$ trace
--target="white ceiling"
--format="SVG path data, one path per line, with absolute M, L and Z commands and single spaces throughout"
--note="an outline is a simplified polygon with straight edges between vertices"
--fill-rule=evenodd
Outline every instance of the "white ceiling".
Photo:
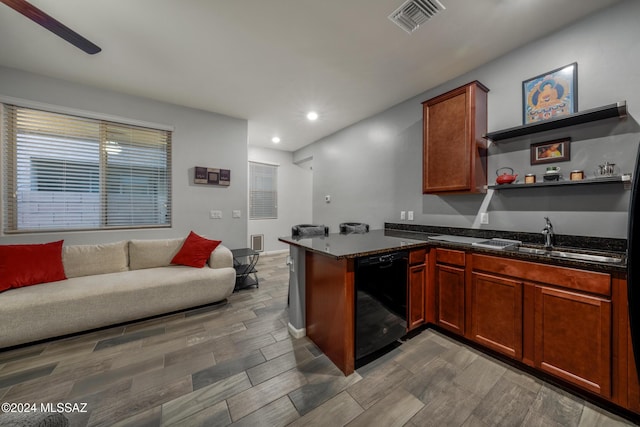
M 405 0 L 31 0 L 34 4 L 101 47 L 103 52 L 91 57 L 0 3 L 0 65 L 94 86 L 219 113 L 248 120 L 248 144 L 292 151 L 464 73 L 532 40 L 542 37 L 619 0 L 441 0 L 446 9 L 409 36 L 386 18 Z M 304 114 L 313 108 L 321 115 L 315 123 L 307 121 Z M 279 135 L 282 141 L 276 145 L 270 141 L 273 135 Z

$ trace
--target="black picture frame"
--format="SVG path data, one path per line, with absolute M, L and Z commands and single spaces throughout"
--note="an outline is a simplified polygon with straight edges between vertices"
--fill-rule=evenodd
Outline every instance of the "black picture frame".
M 549 163 L 561 162 L 570 160 L 570 138 L 564 138 L 562 139 L 531 144 L 530 148 L 531 158 L 531 165 Z
M 528 124 L 547 120 L 571 114 L 578 112 L 578 76 L 577 72 L 578 64 L 575 62 L 536 76 L 522 82 L 523 124 Z
M 196 166 L 194 169 L 194 184 L 202 184 L 224 186 L 230 186 L 230 176 L 231 174 L 229 169 L 209 168 Z

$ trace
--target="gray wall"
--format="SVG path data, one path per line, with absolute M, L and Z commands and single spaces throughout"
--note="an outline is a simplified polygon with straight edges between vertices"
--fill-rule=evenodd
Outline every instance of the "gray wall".
M 246 246 L 247 238 L 246 208 L 247 204 L 247 121 L 212 113 L 80 85 L 7 68 L 0 67 L 0 95 L 130 119 L 174 126 L 172 164 L 173 215 L 172 227 L 160 229 L 54 233 L 38 233 L 22 235 L 0 235 L 0 242 L 4 244 L 12 243 L 43 242 L 62 239 L 71 244 L 107 242 L 135 238 L 185 237 L 191 229 L 202 235 L 221 240 L 230 248 Z M 196 165 L 231 169 L 231 185 L 227 187 L 206 186 L 193 184 L 193 169 Z M 223 219 L 210 219 L 209 211 L 214 209 L 223 211 Z M 242 219 L 232 219 L 232 210 L 242 210 Z
M 274 219 L 248 220 L 248 236 L 255 234 L 264 234 L 264 248 L 265 252 L 288 250 L 289 245 L 277 241 L 278 237 L 290 235 L 292 225 L 310 223 L 312 218 L 311 204 L 312 186 L 312 171 L 307 167 L 302 167 L 292 162 L 292 153 L 283 151 L 257 147 L 249 147 L 248 154 L 249 161 L 259 162 L 278 165 L 278 217 Z
M 600 185 L 497 191 L 490 191 L 485 195 L 422 195 L 422 110 L 420 102 L 477 79 L 490 88 L 488 129 L 492 131 L 522 125 L 521 86 L 523 80 L 573 62 L 578 62 L 578 98 L 580 111 L 623 100 L 627 101 L 631 117 L 626 120 L 580 126 L 569 133 L 545 133 L 499 145 L 493 143 L 489 149 L 488 171 L 490 184 L 494 183 L 496 169 L 510 165 L 521 177 L 526 173 L 542 173 L 544 166 L 530 166 L 529 144 L 568 136 L 572 138 L 570 162 L 557 163 L 565 172 L 581 168 L 589 175 L 605 160 L 616 163 L 622 172 L 632 172 L 640 138 L 640 129 L 634 117 L 640 117 L 640 57 L 637 53 L 640 35 L 637 19 L 640 14 L 640 1 L 630 0 L 607 9 L 557 33 L 512 52 L 477 69 L 340 131 L 294 153 L 294 161 L 313 156 L 313 222 L 335 226 L 346 219 L 367 221 L 375 228 L 381 228 L 385 221 L 400 222 L 400 210 L 414 211 L 416 224 L 537 232 L 544 226 L 543 216 L 550 216 L 557 233 L 606 237 L 625 238 L 629 192 L 620 185 Z M 490 224 L 479 225 L 479 212 L 488 212 Z M 332 195 L 331 203 L 324 203 L 325 194 Z

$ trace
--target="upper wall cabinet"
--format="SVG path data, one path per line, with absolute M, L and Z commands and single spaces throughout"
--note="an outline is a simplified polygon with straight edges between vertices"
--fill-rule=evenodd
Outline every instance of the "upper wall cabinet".
M 487 144 L 484 138 L 487 128 L 487 88 L 478 80 L 429 100 L 423 102 L 423 194 L 464 193 L 486 193 L 487 175 Z

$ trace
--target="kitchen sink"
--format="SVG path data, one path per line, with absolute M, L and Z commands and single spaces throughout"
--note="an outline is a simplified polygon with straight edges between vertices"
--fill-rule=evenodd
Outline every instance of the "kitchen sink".
M 519 246 L 516 251 L 520 252 L 538 255 L 546 255 L 552 257 L 562 258 L 585 261 L 609 263 L 622 263 L 623 258 L 604 255 L 591 254 L 564 250 L 549 250 L 524 246 Z
M 533 248 L 529 247 L 521 246 L 516 249 L 520 252 L 521 252 L 539 255 L 546 255 L 550 254 L 550 251 L 549 251 L 542 249 Z
M 609 256 L 597 255 L 575 252 L 557 251 L 551 251 L 551 256 L 580 260 L 589 261 L 611 263 L 622 263 L 622 258 L 613 257 Z

